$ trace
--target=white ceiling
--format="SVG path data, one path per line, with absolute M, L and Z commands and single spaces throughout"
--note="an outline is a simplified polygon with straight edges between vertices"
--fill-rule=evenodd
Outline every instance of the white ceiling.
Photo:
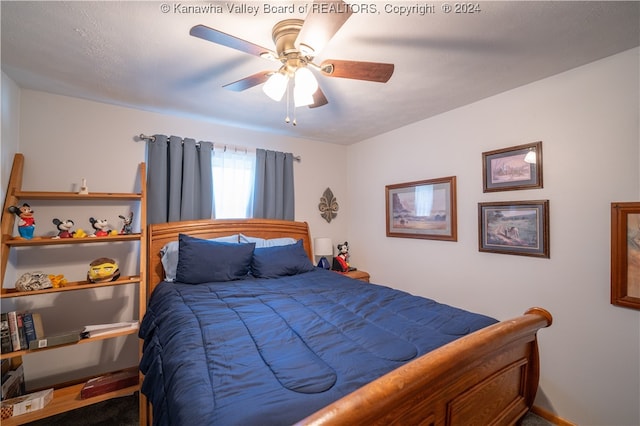
M 640 3 L 600 1 L 478 2 L 481 11 L 465 14 L 443 13 L 444 2 L 347 1 L 357 7 L 374 4 L 377 14 L 354 13 L 316 58 L 317 64 L 326 58 L 395 63 L 395 72 L 387 84 L 318 76 L 329 104 L 316 109 L 296 108 L 297 127 L 285 123 L 286 105 L 270 100 L 258 86 L 242 92 L 229 91 L 221 86 L 263 70 L 276 69 L 276 63 L 188 35 L 195 24 L 203 24 L 273 50 L 270 30 L 279 20 L 294 17 L 303 19 L 306 14 L 265 13 L 262 5 L 305 7 L 306 1 L 185 1 L 91 2 L 87 1 L 45 2 L 1 1 L 1 69 L 21 87 L 141 109 L 196 117 L 234 126 L 335 143 L 350 144 L 640 45 Z M 401 15 L 384 10 L 386 6 L 430 5 L 434 13 Z M 223 13 L 184 12 L 183 7 L 221 5 Z M 227 11 L 227 4 L 258 6 L 258 15 Z M 163 5 L 168 5 L 169 13 L 163 13 Z

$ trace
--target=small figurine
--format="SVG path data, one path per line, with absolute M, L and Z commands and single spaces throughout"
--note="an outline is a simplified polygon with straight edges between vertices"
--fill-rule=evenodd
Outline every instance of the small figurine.
M 86 180 L 85 178 L 82 178 L 82 181 L 80 189 L 78 193 L 78 194 L 82 195 L 86 195 L 89 194 L 89 193 Z
M 54 239 L 67 238 L 71 238 L 74 236 L 74 232 L 70 230 L 74 227 L 74 222 L 70 219 L 65 220 L 67 221 L 62 221 L 57 218 L 53 218 L 52 223 L 56 226 L 59 231 L 57 235 L 52 238 Z
M 130 212 L 128 218 L 123 217 L 125 216 L 119 215 L 119 217 L 124 221 L 123 226 L 120 232 L 120 234 L 131 234 L 133 233 L 132 226 L 133 216 L 134 216 L 133 212 Z
M 25 239 L 32 239 L 34 235 L 35 225 L 35 220 L 33 216 L 33 211 L 27 203 L 24 203 L 21 207 L 13 206 L 8 207 L 8 211 L 17 215 L 20 219 L 18 223 L 18 231 L 21 237 Z
M 87 281 L 95 283 L 113 281 L 117 280 L 120 276 L 119 268 L 117 262 L 113 259 L 104 257 L 96 259 L 90 263 L 90 267 L 87 276 Z
M 356 269 L 351 267 L 348 262 L 349 254 L 349 249 L 348 242 L 344 242 L 343 244 L 338 244 L 337 246 L 339 254 L 333 259 L 332 270 L 342 272 L 346 272 L 351 271 Z
M 95 231 L 94 233 L 89 235 L 91 237 L 105 237 L 110 235 L 110 231 L 109 225 L 106 219 L 96 219 L 90 216 L 89 220 L 91 224 Z
M 77 238 L 83 238 L 88 237 L 88 235 L 83 229 L 79 228 L 73 233 L 73 238 L 79 239 Z
M 65 278 L 63 274 L 54 275 L 49 273 L 48 277 L 52 284 L 53 288 L 60 288 L 65 286 L 68 282 L 66 278 Z

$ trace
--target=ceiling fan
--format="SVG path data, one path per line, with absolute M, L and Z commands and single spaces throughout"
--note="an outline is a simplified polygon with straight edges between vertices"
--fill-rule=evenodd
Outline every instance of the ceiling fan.
M 190 35 L 247 53 L 282 63 L 278 69 L 262 71 L 223 86 L 229 90 L 242 91 L 264 83 L 263 89 L 268 96 L 277 101 L 281 100 L 284 94 L 293 85 L 294 106 L 318 107 L 329 103 L 310 69 L 317 71 L 322 75 L 327 76 L 386 83 L 394 72 L 394 64 L 330 59 L 323 60 L 319 65 L 313 62 L 314 58 L 325 46 L 347 20 L 353 12 L 350 6 L 342 0 L 314 0 L 305 19 L 284 19 L 273 26 L 272 35 L 275 46 L 275 51 L 203 25 L 197 25 L 190 29 Z

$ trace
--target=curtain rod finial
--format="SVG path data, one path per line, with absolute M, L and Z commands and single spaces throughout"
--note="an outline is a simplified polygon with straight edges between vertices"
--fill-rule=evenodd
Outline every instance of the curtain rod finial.
M 147 136 L 141 133 L 138 137 L 139 140 L 147 140 L 153 142 L 155 142 L 155 137 L 153 136 Z

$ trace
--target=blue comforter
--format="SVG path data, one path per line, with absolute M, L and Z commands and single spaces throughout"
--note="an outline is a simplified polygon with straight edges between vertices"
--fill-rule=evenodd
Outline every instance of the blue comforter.
M 141 391 L 153 402 L 153 423 L 161 425 L 283 425 L 292 424 L 376 378 L 429 351 L 462 336 L 496 322 L 491 318 L 452 307 L 386 287 L 354 280 L 334 272 L 318 269 L 311 272 L 274 279 L 253 279 L 192 285 L 162 282 L 153 293 L 138 335 L 145 341 L 140 369 L 145 375 Z

